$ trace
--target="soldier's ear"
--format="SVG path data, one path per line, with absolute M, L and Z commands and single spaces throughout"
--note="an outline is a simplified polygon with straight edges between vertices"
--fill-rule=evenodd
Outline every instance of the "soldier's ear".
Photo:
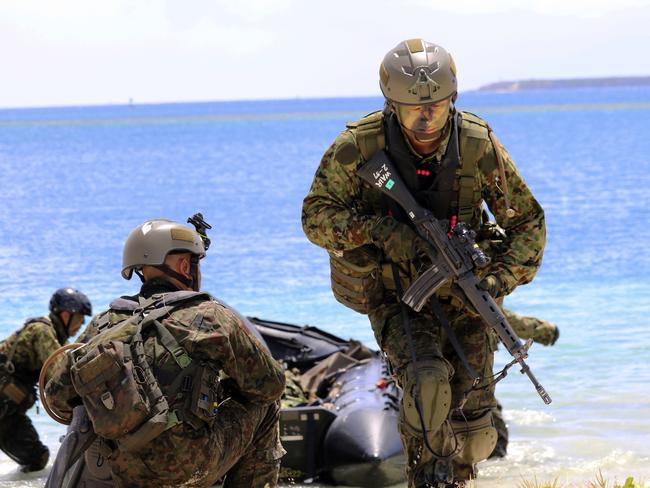
M 68 324 L 70 319 L 71 313 L 65 310 L 64 310 L 59 313 L 59 317 L 63 323 L 64 324 L 67 326 Z
M 190 257 L 188 253 L 188 255 L 182 255 L 181 259 L 180 257 L 177 263 L 178 267 L 177 271 L 178 271 L 184 275 L 189 276 L 190 276 L 190 268 L 191 270 Z

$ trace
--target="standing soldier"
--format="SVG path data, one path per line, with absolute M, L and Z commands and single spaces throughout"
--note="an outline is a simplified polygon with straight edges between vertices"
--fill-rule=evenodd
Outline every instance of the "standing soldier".
M 209 487 L 225 476 L 225 488 L 268 488 L 276 486 L 283 451 L 279 439 L 279 400 L 284 388 L 283 369 L 246 327 L 238 314 L 206 293 L 199 292 L 201 280 L 200 263 L 209 242 L 204 233 L 209 226 L 195 217 L 193 222 L 201 232 L 167 219 L 148 220 L 131 232 L 124 245 L 122 275 L 126 280 L 137 274 L 143 283 L 138 295 L 119 298 L 111 303 L 109 310 L 94 317 L 81 339 L 85 344 L 67 355 L 66 361 L 55 362 L 52 379 L 46 384 L 44 404 L 56 417 L 69 419 L 74 406 L 84 403 L 85 411 L 75 408 L 75 417 L 86 413 L 98 438 L 84 453 L 84 462 L 74 464 L 82 442 L 77 442 L 84 425 L 64 439 L 47 486 Z
M 407 459 L 407 478 L 410 487 L 445 486 L 465 486 L 465 480 L 476 477 L 476 463 L 488 457 L 497 442 L 490 411 L 496 404 L 491 380 L 494 348 L 487 327 L 466 303 L 462 292 L 448 285 L 437 291 L 437 297 L 460 344 L 456 348 L 428 305 L 418 313 L 401 307 L 398 290 L 409 286 L 426 264 L 421 251 L 427 244 L 418 237 L 403 210 L 359 177 L 356 171 L 378 151 L 385 150 L 415 198 L 437 218 L 449 221 L 450 229 L 460 221 L 475 229 L 480 229 L 483 201 L 508 235 L 502 249 L 482 272 L 481 286 L 496 298 L 506 296 L 517 286 L 531 281 L 540 265 L 545 241 L 544 214 L 505 149 L 498 141 L 487 123 L 475 115 L 455 110 L 457 86 L 455 62 L 446 49 L 417 38 L 400 43 L 386 55 L 379 69 L 381 91 L 385 98 L 385 108 L 348 125 L 325 153 L 303 204 L 302 223 L 308 239 L 330 252 L 333 291 L 337 299 L 348 306 L 368 315 L 378 344 L 388 356 L 404 394 L 400 412 L 400 430 Z M 468 369 L 477 370 L 483 381 L 475 386 Z M 409 330 L 413 347 L 408 346 Z
M 56 291 L 51 297 L 49 306 L 50 314 L 43 317 L 28 319 L 22 328 L 15 332 L 0 344 L 0 447 L 8 456 L 21 465 L 23 472 L 36 471 L 44 468 L 49 458 L 49 449 L 43 445 L 26 412 L 35 403 L 36 395 L 35 388 L 41 368 L 48 357 L 67 342 L 68 338 L 75 335 L 83 323 L 85 315 L 91 315 L 91 305 L 86 295 L 72 288 L 63 288 Z

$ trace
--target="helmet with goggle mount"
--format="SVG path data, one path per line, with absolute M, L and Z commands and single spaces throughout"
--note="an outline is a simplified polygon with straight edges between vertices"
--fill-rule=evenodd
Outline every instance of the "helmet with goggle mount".
M 441 46 L 419 39 L 411 39 L 401 42 L 386 54 L 380 66 L 380 88 L 385 98 L 391 102 L 407 105 L 421 105 L 437 102 L 456 95 L 457 89 L 456 68 L 452 56 Z
M 206 251 L 209 246 L 209 240 L 205 234 L 205 230 L 211 228 L 203 219 L 201 214 L 195 214 L 189 221 L 196 226 L 196 221 L 202 223 L 201 229 L 197 227 L 198 231 L 177 222 L 167 219 L 153 219 L 145 222 L 134 229 L 129 235 L 125 243 L 123 251 L 122 270 L 121 274 L 126 280 L 131 279 L 134 271 L 142 278 L 142 266 L 150 266 L 159 268 L 166 273 L 193 288 L 198 287 L 196 273 L 197 262 L 206 255 Z M 164 262 L 169 254 L 187 252 L 192 253 L 192 281 L 170 269 Z

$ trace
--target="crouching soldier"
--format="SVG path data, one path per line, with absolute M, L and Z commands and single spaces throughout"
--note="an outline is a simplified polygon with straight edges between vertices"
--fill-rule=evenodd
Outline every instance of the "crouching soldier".
M 125 242 L 122 275 L 126 280 L 137 274 L 143 283 L 138 295 L 122 297 L 112 302 L 109 310 L 96 316 L 82 336 L 83 345 L 62 355 L 54 364 L 52 379 L 46 384 L 44 404 L 60 418 L 71 419 L 73 408 L 76 427 L 63 442 L 47 486 L 209 487 L 225 476 L 225 487 L 263 488 L 276 486 L 281 456 L 284 452 L 279 441 L 279 401 L 284 389 L 283 369 L 246 327 L 238 314 L 206 293 L 199 292 L 201 280 L 200 264 L 209 242 L 204 233 L 205 227 L 197 226 L 198 231 L 169 220 L 149 220 L 134 230 Z M 92 444 L 84 436 L 90 426 L 97 437 Z M 80 450 L 85 451 L 83 459 L 77 460 Z
M 34 405 L 36 398 L 35 387 L 38 381 L 40 370 L 49 355 L 65 344 L 68 338 L 75 335 L 79 330 L 84 321 L 84 315 L 91 315 L 91 305 L 85 294 L 71 288 L 63 288 L 56 291 L 51 297 L 49 306 L 50 312 L 48 316 L 28 319 L 23 327 L 0 343 L 0 448 L 12 459 L 20 464 L 23 472 L 43 470 L 49 458 L 49 449 L 42 444 L 36 431 L 26 412 Z

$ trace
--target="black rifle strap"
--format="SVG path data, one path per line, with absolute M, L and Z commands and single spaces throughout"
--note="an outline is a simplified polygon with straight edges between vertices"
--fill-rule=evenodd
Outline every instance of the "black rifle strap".
M 442 326 L 445 331 L 450 342 L 461 362 L 468 373 L 473 380 L 475 384 L 480 380 L 480 376 L 476 372 L 470 365 L 459 341 L 439 301 L 435 295 L 432 295 L 430 299 L 430 306 L 435 316 Z
M 414 364 L 417 363 L 417 357 L 414 345 L 410 321 L 406 304 L 402 300 L 403 291 L 400 278 L 400 273 L 399 268 L 396 263 L 392 262 L 391 263 L 392 272 L 395 283 L 398 300 L 400 307 L 400 312 L 403 324 L 403 327 L 407 342 L 407 346 L 411 355 L 411 360 Z

